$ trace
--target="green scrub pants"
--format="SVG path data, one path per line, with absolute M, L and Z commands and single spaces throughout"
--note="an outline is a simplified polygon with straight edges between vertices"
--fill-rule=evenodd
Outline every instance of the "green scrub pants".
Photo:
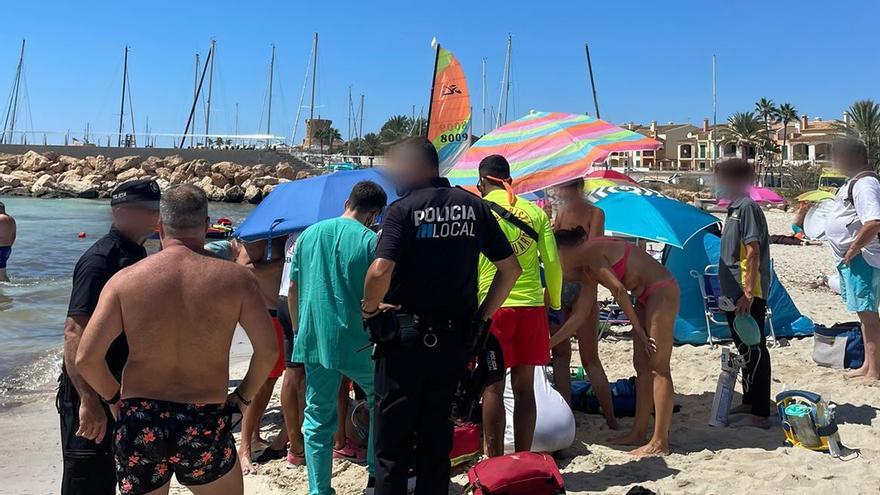
M 303 427 L 306 463 L 309 481 L 309 495 L 334 495 L 335 491 L 331 487 L 333 440 L 338 427 L 337 412 L 337 401 L 339 389 L 343 375 L 349 378 L 366 392 L 369 408 L 372 415 L 374 396 L 374 381 L 372 360 L 369 365 L 360 369 L 329 369 L 317 364 L 305 363 L 306 383 L 304 420 Z M 369 434 L 367 455 L 368 471 L 371 477 L 375 474 L 373 431 L 371 417 Z

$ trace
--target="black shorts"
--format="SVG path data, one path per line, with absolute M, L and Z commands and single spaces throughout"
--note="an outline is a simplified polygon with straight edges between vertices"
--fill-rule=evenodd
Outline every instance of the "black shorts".
M 285 367 L 290 368 L 301 368 L 305 366 L 301 363 L 296 363 L 291 361 L 294 347 L 295 339 L 289 310 L 287 297 L 281 296 L 277 310 L 277 315 L 284 332 Z
M 187 404 L 151 399 L 129 398 L 121 401 L 114 439 L 117 477 L 122 495 L 147 493 L 164 486 L 174 474 L 182 485 L 203 485 L 217 480 L 228 473 L 236 464 L 236 450 L 231 428 L 231 410 L 224 404 Z

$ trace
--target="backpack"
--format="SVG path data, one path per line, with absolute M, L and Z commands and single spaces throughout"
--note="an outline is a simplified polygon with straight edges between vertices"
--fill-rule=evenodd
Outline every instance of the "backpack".
M 468 471 L 468 484 L 464 493 L 471 495 L 560 495 L 565 494 L 564 482 L 557 466 L 551 455 L 546 453 L 524 452 L 519 452 L 503 456 L 490 458 L 479 463 Z

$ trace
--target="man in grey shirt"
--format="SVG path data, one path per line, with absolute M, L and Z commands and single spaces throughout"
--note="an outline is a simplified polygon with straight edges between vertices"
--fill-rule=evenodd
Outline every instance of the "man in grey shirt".
M 732 410 L 731 414 L 744 413 L 749 414 L 736 425 L 769 428 L 771 365 L 764 330 L 766 307 L 771 278 L 768 227 L 762 210 L 749 196 L 747 190 L 754 180 L 753 165 L 742 159 L 731 159 L 718 164 L 716 168 L 716 196 L 730 201 L 726 220 L 722 231 L 719 264 L 719 280 L 721 287 L 721 300 L 719 306 L 725 311 L 733 339 L 740 353 L 746 357 L 746 363 L 743 372 L 743 404 Z M 760 341 L 752 346 L 744 344 L 735 325 L 735 317 L 740 314 L 751 314 L 760 330 Z

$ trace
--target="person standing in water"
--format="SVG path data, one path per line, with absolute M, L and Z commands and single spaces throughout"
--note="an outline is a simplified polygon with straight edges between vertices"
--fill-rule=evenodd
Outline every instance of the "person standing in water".
M 578 340 L 578 350 L 582 364 L 603 412 L 607 424 L 610 429 L 618 429 L 618 423 L 615 416 L 610 385 L 598 352 L 598 338 L 599 308 L 596 297 L 592 295 L 597 293 L 595 287 L 582 290 L 582 281 L 565 281 L 563 285 L 562 300 L 564 319 L 551 322 L 551 332 L 555 333 L 574 313 L 586 315 L 583 319 L 579 318 L 576 333 Z M 605 215 L 601 209 L 590 204 L 584 197 L 584 180 L 579 178 L 556 187 L 554 197 L 557 210 L 553 224 L 555 230 L 583 229 L 587 240 L 597 239 L 604 236 Z M 558 377 L 556 384 L 561 394 L 570 403 L 571 387 L 569 369 L 571 361 L 571 341 L 566 339 L 553 348 L 554 357 L 553 362 L 554 377 Z M 583 305 L 590 313 L 583 313 L 576 308 Z M 583 299 L 579 296 L 589 294 L 592 299 Z
M 84 331 L 95 311 L 99 296 L 107 281 L 117 272 L 146 258 L 147 254 L 142 244 L 146 238 L 154 233 L 158 218 L 160 191 L 158 184 L 151 180 L 125 182 L 114 190 L 111 197 L 112 225 L 109 232 L 85 251 L 74 268 L 71 296 L 64 331 L 63 363 L 55 405 L 59 413 L 63 467 L 61 495 L 115 495 L 116 478 L 111 438 L 115 421 L 95 390 L 83 379 L 75 360 Z M 119 381 L 128 355 L 128 346 L 124 335 L 119 335 L 108 347 L 102 356 L 112 375 Z
M 207 197 L 197 186 L 185 185 L 169 188 L 162 197 L 159 227 L 163 251 L 115 274 L 105 285 L 78 349 L 75 362 L 84 379 L 117 417 L 114 441 L 118 483 L 121 494 L 167 493 L 172 475 L 195 493 L 224 495 L 244 493 L 232 432 L 232 414 L 244 413 L 278 359 L 277 339 L 257 280 L 251 270 L 207 256 L 203 248 L 208 227 Z M 229 355 L 234 331 L 240 323 L 254 348 L 248 370 L 236 389 L 229 394 Z M 103 358 L 114 341 L 124 334 L 130 350 L 120 381 Z
M 636 414 L 631 431 L 623 436 L 611 439 L 613 443 L 642 446 L 630 452 L 638 456 L 663 455 L 669 453 L 669 435 L 674 403 L 674 390 L 670 367 L 675 319 L 679 309 L 680 293 L 676 280 L 664 266 L 635 244 L 618 239 L 602 238 L 586 241 L 582 229 L 556 231 L 556 237 L 566 280 L 582 280 L 583 288 L 580 297 L 595 298 L 595 293 L 583 293 L 594 290 L 600 284 L 609 289 L 631 322 L 633 339 L 633 363 L 636 373 Z M 551 340 L 551 346 L 573 335 L 591 311 L 588 306 L 579 305 L 570 319 Z M 655 414 L 653 436 L 645 443 L 652 410 Z M 631 295 L 637 299 L 634 306 L 631 301 Z
M 7 262 L 11 254 L 13 245 L 16 238 L 16 223 L 14 218 L 6 212 L 5 204 L 0 201 L 0 282 L 9 280 L 7 273 Z
M 486 203 L 496 216 L 523 270 L 515 285 L 500 309 L 493 314 L 488 351 L 494 350 L 500 358 L 497 373 L 491 373 L 483 394 L 483 430 L 487 457 L 504 455 L 504 437 L 506 418 L 504 405 L 505 369 L 511 369 L 511 386 L 514 398 L 513 421 L 514 425 L 515 451 L 519 452 L 531 450 L 537 414 L 534 385 L 535 367 L 547 364 L 550 358 L 548 315 L 545 305 L 545 291 L 542 283 L 541 265 L 544 269 L 550 310 L 561 311 L 562 270 L 549 218 L 542 210 L 528 201 L 515 195 L 512 190 L 509 164 L 502 155 L 490 155 L 479 163 L 479 189 Z M 480 299 L 486 296 L 497 272 L 496 266 L 484 256 L 480 256 L 479 269 L 479 291 Z

